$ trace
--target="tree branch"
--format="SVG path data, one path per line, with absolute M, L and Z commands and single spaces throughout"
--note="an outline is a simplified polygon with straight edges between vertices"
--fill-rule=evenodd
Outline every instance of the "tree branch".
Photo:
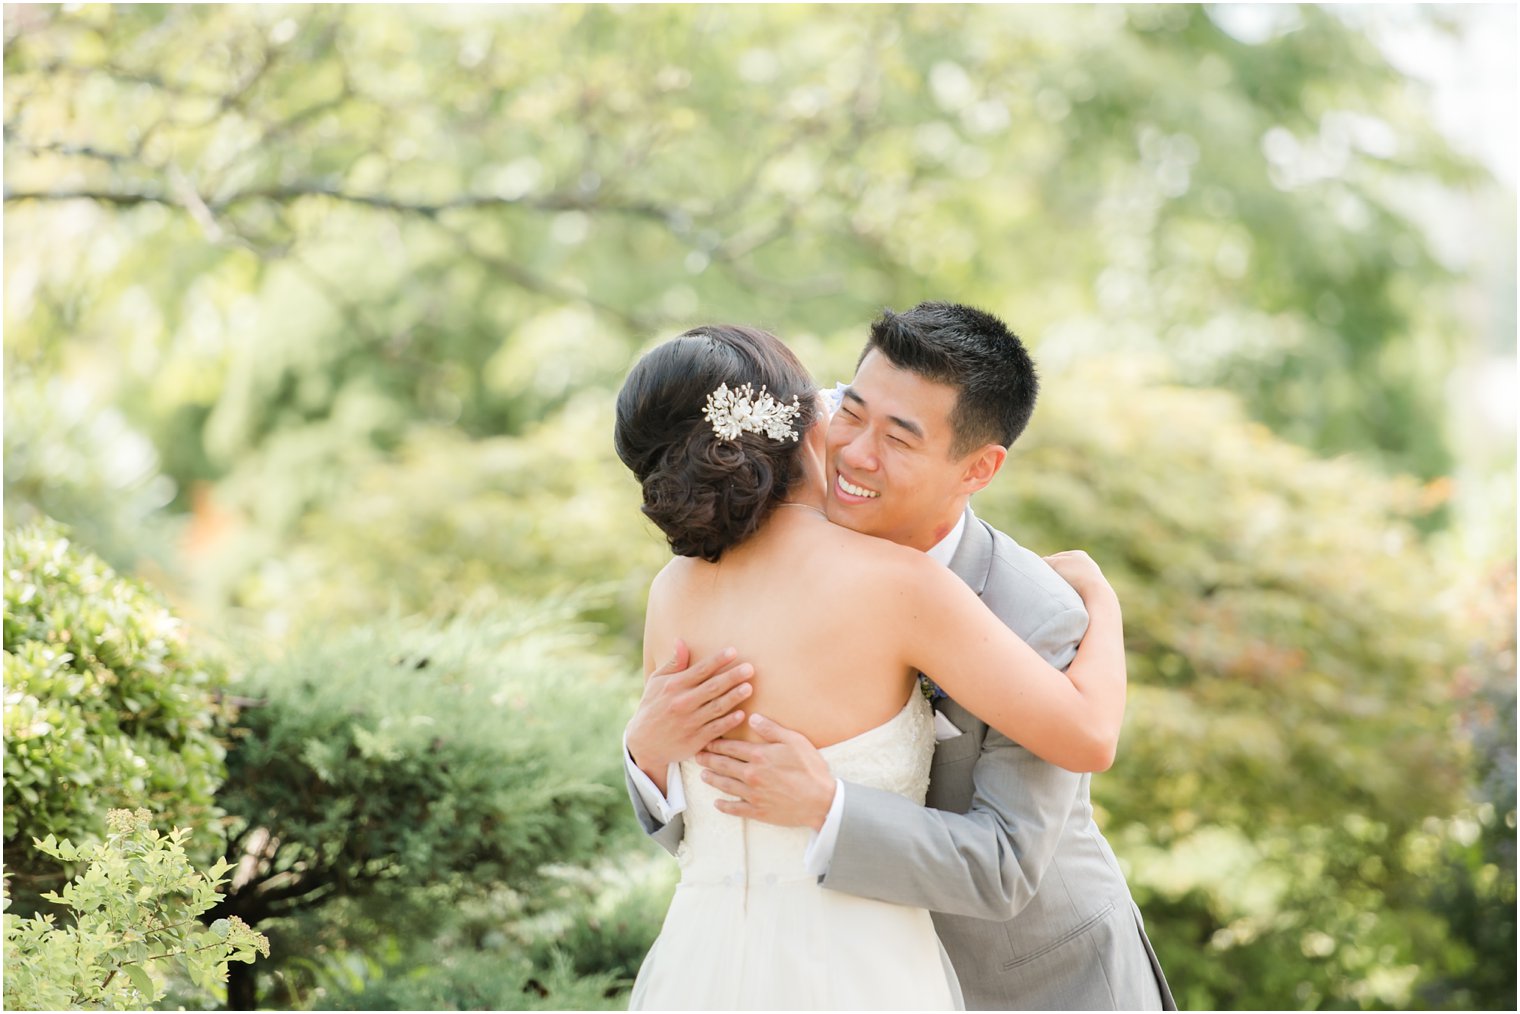
M 15 145 L 19 149 L 30 154 L 45 154 L 94 159 L 114 166 L 133 165 L 154 168 L 145 166 L 131 154 L 103 150 L 87 144 L 75 145 L 61 142 L 39 143 L 16 141 Z M 4 128 L 5 135 L 14 136 L 17 128 L 8 122 Z
M 219 212 L 244 202 L 258 200 L 287 202 L 306 197 L 322 197 L 372 208 L 433 218 L 453 210 L 500 207 L 515 207 L 544 212 L 577 211 L 620 214 L 654 220 L 666 223 L 677 216 L 677 209 L 643 201 L 607 202 L 574 194 L 554 193 L 533 197 L 509 197 L 498 195 L 464 195 L 437 202 L 408 200 L 383 194 L 350 192 L 330 184 L 309 181 L 239 190 L 227 196 L 203 201 L 210 211 Z M 141 191 L 122 191 L 84 187 L 49 190 L 4 190 L 4 203 L 88 200 L 125 206 L 149 203 L 183 207 L 183 202 L 170 193 Z

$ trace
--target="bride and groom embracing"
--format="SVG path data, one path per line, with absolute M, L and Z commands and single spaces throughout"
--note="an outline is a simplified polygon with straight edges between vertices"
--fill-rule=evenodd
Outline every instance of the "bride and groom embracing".
M 1095 564 L 1081 551 L 1041 559 L 974 516 L 967 500 L 995 476 L 1035 407 L 1037 376 L 1024 346 L 996 317 L 961 305 L 927 303 L 875 321 L 854 378 L 832 408 L 793 354 L 770 333 L 736 326 L 699 327 L 657 347 L 634 366 L 618 398 L 615 445 L 643 487 L 643 512 L 664 531 L 676 556 L 650 586 L 645 633 L 646 690 L 625 737 L 630 795 L 644 829 L 679 859 L 682 876 L 660 935 L 641 968 L 631 999 L 635 1009 L 1171 1009 L 1175 1006 L 1113 853 L 1092 820 L 1088 773 L 1110 766 L 1123 718 L 1125 677 L 1119 602 Z M 675 644 L 676 657 L 658 665 L 655 646 Z

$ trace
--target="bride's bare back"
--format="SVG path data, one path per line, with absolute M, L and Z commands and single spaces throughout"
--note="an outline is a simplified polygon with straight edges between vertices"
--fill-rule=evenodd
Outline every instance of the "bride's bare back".
M 667 565 L 651 586 L 645 630 L 646 655 L 683 638 L 696 659 L 733 645 L 755 667 L 754 694 L 744 707 L 801 733 L 819 747 L 840 742 L 886 722 L 901 710 L 914 682 L 914 672 L 904 663 L 902 647 L 888 626 L 896 617 L 884 616 L 884 581 L 893 581 L 909 550 L 830 524 L 820 513 L 804 507 L 778 507 L 762 529 L 746 542 L 726 552 L 717 564 L 678 556 Z M 743 725 L 732 736 L 755 738 Z M 646 656 L 646 672 L 654 668 Z

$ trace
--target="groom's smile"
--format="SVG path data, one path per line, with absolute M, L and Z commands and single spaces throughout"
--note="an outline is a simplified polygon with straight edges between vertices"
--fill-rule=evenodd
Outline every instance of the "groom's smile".
M 957 402 L 957 389 L 900 368 L 874 348 L 864 357 L 851 384 L 843 391 L 840 406 L 830 421 L 826 436 L 828 492 L 826 507 L 830 519 L 849 528 L 922 550 L 930 548 L 958 519 L 971 489 L 965 484 L 966 462 L 951 455 L 953 435 L 951 417 Z
M 867 487 L 848 481 L 843 474 L 838 474 L 835 481 L 836 493 L 842 501 L 849 503 L 864 502 L 879 497 L 880 493 Z

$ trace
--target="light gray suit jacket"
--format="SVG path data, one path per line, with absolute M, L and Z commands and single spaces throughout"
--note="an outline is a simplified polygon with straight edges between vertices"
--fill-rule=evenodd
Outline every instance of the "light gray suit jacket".
M 970 1009 L 1176 1009 L 1114 854 L 1092 820 L 1088 775 L 1076 775 L 1041 760 L 947 699 L 938 708 L 963 734 L 937 744 L 925 808 L 897 794 L 847 783 L 842 823 L 824 888 L 930 910 Z M 1079 596 L 1042 559 L 978 519 L 967 509 L 965 533 L 950 565 L 996 615 L 1055 667 L 1064 669 L 1073 658 L 1088 621 Z M 680 816 L 663 826 L 650 814 L 630 781 L 629 791 L 642 826 L 673 854 L 685 830 Z

